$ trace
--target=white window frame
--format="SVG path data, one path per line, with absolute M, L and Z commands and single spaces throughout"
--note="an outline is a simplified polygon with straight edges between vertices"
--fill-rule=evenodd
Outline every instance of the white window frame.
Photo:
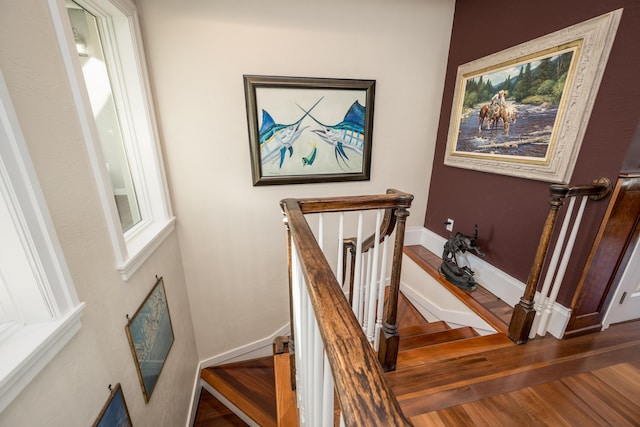
M 0 202 L 10 219 L 7 230 L 13 229 L 19 243 L 5 241 L 22 262 L 20 268 L 6 268 L 4 272 L 11 270 L 9 277 L 5 277 L 0 269 L 0 285 L 3 297 L 0 310 L 0 413 L 4 410 L 9 404 L 69 341 L 79 330 L 84 303 L 79 302 L 41 189 L 3 76 L 0 70 Z M 29 293 L 28 297 L 23 297 L 26 289 Z
M 127 231 L 123 232 L 87 92 L 64 0 L 47 0 L 78 113 L 84 138 L 87 144 L 90 159 L 107 222 L 116 260 L 116 267 L 124 280 L 128 280 L 144 262 L 174 230 L 175 219 L 172 212 L 159 140 L 141 38 L 140 26 L 135 5 L 128 0 L 74 0 L 96 17 L 105 49 L 114 96 L 119 113 L 127 153 L 143 220 Z

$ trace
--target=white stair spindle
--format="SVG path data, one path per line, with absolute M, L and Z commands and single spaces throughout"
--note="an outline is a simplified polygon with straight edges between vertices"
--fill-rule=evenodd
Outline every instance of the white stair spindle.
M 358 309 L 360 306 L 360 297 L 361 279 L 360 281 L 362 262 L 362 237 L 363 217 L 363 213 L 359 212 L 357 231 L 356 250 L 355 261 L 353 290 L 352 303 L 352 308 L 359 323 L 361 319 L 358 315 Z
M 325 352 L 324 354 L 324 374 L 323 378 L 322 415 L 322 427 L 334 427 L 334 383 L 328 359 Z
M 374 245 L 372 258 L 373 258 L 369 288 L 370 288 L 369 294 L 370 292 L 368 307 L 368 316 L 366 332 L 368 341 L 373 345 L 374 341 L 375 324 L 376 314 L 376 300 L 378 296 L 378 276 L 380 236 L 380 231 L 382 214 L 382 210 L 378 209 L 377 213 Z M 378 300 L 378 305 L 381 303 Z
M 324 214 L 320 212 L 319 216 L 318 229 L 318 244 L 321 250 L 324 251 L 324 237 L 323 239 L 324 233 Z
M 566 235 L 570 222 L 575 202 L 575 198 L 571 198 L 568 206 L 558 238 L 546 273 L 544 282 L 539 297 L 535 303 L 535 307 L 536 315 L 529 334 L 529 338 L 534 338 L 539 328 L 540 322 L 551 284 L 555 275 L 559 259 L 562 252 L 562 248 L 565 242 Z
M 313 407 L 314 420 L 322 418 L 323 396 L 323 392 L 322 387 L 324 374 L 323 370 L 324 358 L 323 346 L 319 328 L 314 316 L 313 328 L 314 332 L 313 359 L 312 363 L 313 365 L 313 397 L 312 401 Z
M 385 236 L 383 243 L 383 250 L 380 277 L 380 284 L 378 296 L 378 300 L 376 320 L 376 325 L 374 345 L 375 352 L 379 350 L 380 336 L 380 332 L 382 328 L 382 320 L 384 308 L 384 299 L 386 284 L 386 273 L 388 258 L 388 236 Z
M 367 263 L 366 272 L 366 276 L 363 282 L 361 301 L 362 307 L 361 309 L 362 317 L 361 325 L 366 335 L 368 317 L 369 301 L 369 296 L 371 293 L 371 288 L 370 283 L 371 273 L 373 262 L 373 258 L 370 250 L 366 252 Z
M 337 272 L 336 277 L 341 287 L 344 285 L 343 280 L 343 276 L 344 272 L 343 270 L 344 254 L 343 250 L 344 236 L 344 214 L 342 211 L 339 218 L 338 241 L 338 247 L 337 266 L 336 270 Z
M 565 251 L 552 288 L 551 293 L 547 299 L 545 308 L 539 325 L 538 332 L 542 335 L 546 334 L 549 320 L 553 307 L 562 284 L 568 263 L 571 257 L 573 248 L 581 222 L 584 211 L 588 198 L 588 196 L 583 196 L 580 206 L 573 225 L 571 233 L 569 237 Z M 572 201 L 576 198 L 573 196 Z

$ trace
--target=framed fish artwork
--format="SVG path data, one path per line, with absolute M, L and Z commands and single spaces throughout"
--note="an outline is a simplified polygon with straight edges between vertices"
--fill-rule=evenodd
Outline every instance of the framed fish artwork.
M 319 182 L 369 180 L 371 158 L 375 80 L 284 77 L 245 75 L 244 80 L 252 171 L 253 185 L 295 184 Z

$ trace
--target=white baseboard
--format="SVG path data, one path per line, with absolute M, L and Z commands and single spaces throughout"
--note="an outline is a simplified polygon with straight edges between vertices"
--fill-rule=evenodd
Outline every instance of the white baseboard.
M 201 361 L 199 365 L 200 370 L 205 368 L 222 364 L 235 362 L 268 356 L 273 354 L 272 349 L 273 341 L 276 337 L 289 335 L 290 328 L 288 323 L 287 323 L 271 335 L 253 342 L 219 354 Z
M 466 253 L 465 257 L 470 267 L 475 273 L 475 277 L 482 286 L 512 307 L 518 303 L 524 292 L 526 285 L 518 280 L 473 254 Z M 405 240 L 405 245 L 420 245 L 437 255 L 442 253 L 446 239 L 423 227 L 412 227 L 406 229 Z M 550 318 L 548 332 L 557 338 L 561 338 L 569 321 L 571 310 L 555 302 L 552 314 Z M 535 299 L 539 298 L 538 292 Z
M 186 427 L 190 427 L 194 424 L 198 406 L 199 405 L 200 377 L 200 370 L 199 366 L 195 373 L 194 384 L 192 390 L 189 411 L 187 415 L 187 422 Z

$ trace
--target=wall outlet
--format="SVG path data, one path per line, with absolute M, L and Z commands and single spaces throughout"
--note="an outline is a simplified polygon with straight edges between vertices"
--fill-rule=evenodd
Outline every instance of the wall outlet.
M 454 220 L 449 218 L 448 218 L 446 222 L 445 223 L 445 227 L 447 231 L 452 232 L 454 223 Z

